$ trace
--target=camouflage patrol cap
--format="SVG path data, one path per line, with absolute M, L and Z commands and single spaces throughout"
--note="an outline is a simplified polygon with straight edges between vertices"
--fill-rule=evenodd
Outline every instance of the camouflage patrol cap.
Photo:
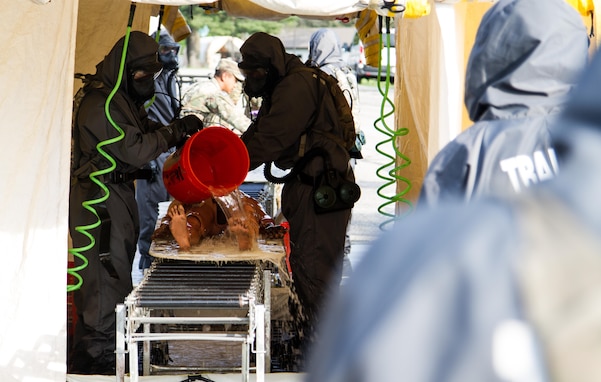
M 215 70 L 217 72 L 228 72 L 232 74 L 240 81 L 244 81 L 244 77 L 239 68 L 237 62 L 229 58 L 224 58 L 219 61 Z

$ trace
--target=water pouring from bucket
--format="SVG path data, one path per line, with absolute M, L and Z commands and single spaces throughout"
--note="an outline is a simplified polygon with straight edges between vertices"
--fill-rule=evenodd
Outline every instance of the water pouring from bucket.
M 246 178 L 249 168 L 249 156 L 245 145 L 237 135 L 228 129 L 220 126 L 212 126 L 204 128 L 189 138 L 181 148 L 167 158 L 163 168 L 163 180 L 166 188 L 170 195 L 183 203 L 197 203 L 208 198 L 228 195 L 238 188 Z

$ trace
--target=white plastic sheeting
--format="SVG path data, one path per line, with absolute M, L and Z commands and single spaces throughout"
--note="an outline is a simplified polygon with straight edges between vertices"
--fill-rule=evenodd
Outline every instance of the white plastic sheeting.
M 0 171 L 2 182 L 0 189 L 0 239 L 2 262 L 0 269 L 0 301 L 2 305 L 0 317 L 0 380 L 4 382 L 49 381 L 65 381 L 67 228 L 70 144 L 70 126 L 78 0 L 57 0 L 49 2 L 19 1 L 2 2 L 0 32 L 3 37 L 3 53 L 0 57 L 2 91 L 0 93 L 0 141 L 2 145 Z
M 296 14 L 304 14 L 326 16 L 349 13 L 364 9 L 368 6 L 369 1 L 345 0 L 328 1 L 312 0 L 246 0 L 247 7 L 259 6 L 279 13 Z M 203 0 L 132 0 L 138 3 L 174 5 L 180 6 L 183 5 L 207 5 L 216 3 L 215 1 Z M 222 0 L 225 7 L 229 0 Z
M 281 13 L 288 14 L 311 15 L 315 16 L 328 15 L 340 15 L 353 13 L 364 9 L 368 6 L 368 1 L 346 0 L 329 1 L 317 0 L 250 0 L 251 2 L 268 9 Z
M 225 10 L 235 10 L 234 14 L 265 19 L 275 19 L 274 14 L 285 16 L 295 15 L 303 17 L 313 18 L 332 18 L 345 16 L 354 14 L 367 8 L 373 9 L 385 15 L 384 4 L 384 0 L 338 0 L 334 1 L 312 0 L 221 0 L 220 2 L 204 0 L 132 0 L 138 3 L 171 5 L 175 6 L 190 5 L 209 5 L 220 7 Z M 395 4 L 405 4 L 406 0 L 394 0 Z
M 328 15 L 346 13 L 364 9 L 369 3 L 369 1 L 363 0 L 339 0 L 326 2 L 317 0 L 247 0 L 249 7 L 256 5 L 282 13 L 297 14 L 311 14 Z M 216 1 L 206 0 L 133 0 L 134 2 L 152 4 L 175 5 L 206 5 L 216 3 Z M 226 4 L 229 0 L 222 0 Z

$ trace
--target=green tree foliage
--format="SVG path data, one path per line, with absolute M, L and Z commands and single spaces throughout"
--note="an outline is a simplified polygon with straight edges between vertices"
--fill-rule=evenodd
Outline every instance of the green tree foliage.
M 254 33 L 259 31 L 275 35 L 279 35 L 284 28 L 290 29 L 304 27 L 313 27 L 317 28 L 326 27 L 338 27 L 343 26 L 354 27 L 353 23 L 344 24 L 336 20 L 306 19 L 293 16 L 277 21 L 260 20 L 241 17 L 234 17 L 229 15 L 223 11 L 214 12 L 213 10 L 207 11 L 200 6 L 196 5 L 191 6 L 187 5 L 179 8 L 191 30 L 191 34 L 186 40 L 178 42 L 183 46 L 183 52 L 186 56 L 188 67 L 200 67 L 205 64 L 199 61 L 200 53 L 200 38 L 203 36 L 232 36 L 244 40 Z
M 232 36 L 244 39 L 256 32 L 260 31 L 272 34 L 278 34 L 283 27 L 328 27 L 341 26 L 341 22 L 334 20 L 318 20 L 304 19 L 294 16 L 278 21 L 257 20 L 253 19 L 229 16 L 223 11 L 206 14 L 204 10 L 198 6 L 181 6 L 180 10 L 193 32 L 206 30 L 208 36 Z

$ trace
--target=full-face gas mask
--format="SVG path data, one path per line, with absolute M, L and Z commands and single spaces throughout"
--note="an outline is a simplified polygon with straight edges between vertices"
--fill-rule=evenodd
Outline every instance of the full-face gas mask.
M 129 76 L 128 87 L 128 94 L 138 103 L 142 103 L 154 96 L 155 92 L 155 78 L 160 74 L 161 70 L 157 72 L 148 69 L 151 68 L 144 69 L 140 68 L 131 71 Z
M 139 105 L 152 98 L 155 92 L 155 80 L 161 72 L 163 67 L 157 58 L 157 53 L 141 57 L 129 63 L 126 69 L 128 74 L 127 83 L 127 91 L 131 98 Z
M 178 45 L 160 45 L 158 50 L 159 56 L 159 60 L 163 65 L 164 69 L 168 70 L 172 70 L 177 69 L 179 64 L 178 55 L 179 49 L 180 49 Z
M 246 69 L 240 68 L 245 77 L 244 88 L 244 92 L 250 97 L 262 97 L 269 96 L 277 83 L 279 77 L 275 68 L 269 66 L 268 68 L 260 67 Z

